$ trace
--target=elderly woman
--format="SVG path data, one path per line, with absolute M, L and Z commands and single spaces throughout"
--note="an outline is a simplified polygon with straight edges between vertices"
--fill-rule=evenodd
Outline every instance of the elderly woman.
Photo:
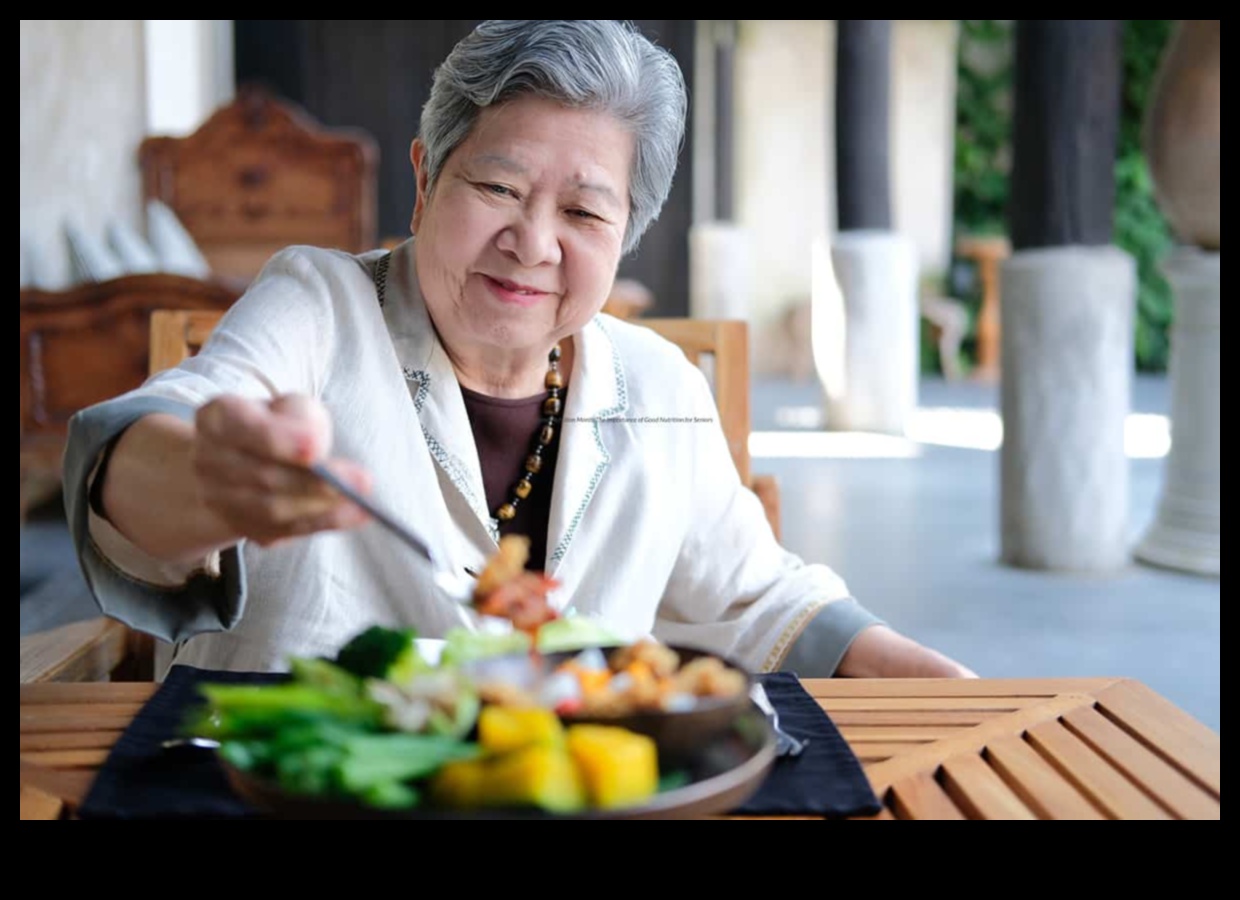
M 392 251 L 354 254 L 297 246 L 276 255 L 195 357 L 128 394 L 84 411 L 72 423 L 66 464 L 70 521 L 89 583 L 103 611 L 166 641 L 159 671 L 176 661 L 208 668 L 280 669 L 290 655 L 328 654 L 370 624 L 411 625 L 425 638 L 475 623 L 472 613 L 436 588 L 431 567 L 306 469 L 318 460 L 409 524 L 453 571 L 480 570 L 508 532 L 530 537 L 530 566 L 561 582 L 553 602 L 568 614 L 595 618 L 618 633 L 706 647 L 760 671 L 794 665 L 804 674 L 957 676 L 969 670 L 886 627 L 851 598 L 843 581 L 825 565 L 809 565 L 777 545 L 757 498 L 738 481 L 706 380 L 675 347 L 647 329 L 600 315 L 622 256 L 635 248 L 670 192 L 688 102 L 677 62 L 630 27 L 611 21 L 488 21 L 457 45 L 437 72 L 410 155 L 418 184 L 410 239 Z

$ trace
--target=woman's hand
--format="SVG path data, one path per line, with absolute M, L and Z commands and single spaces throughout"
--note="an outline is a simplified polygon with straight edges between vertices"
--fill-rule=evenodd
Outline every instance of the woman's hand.
M 266 403 L 233 396 L 221 396 L 202 406 L 196 415 L 192 462 L 203 504 L 235 534 L 268 547 L 285 539 L 325 530 L 350 528 L 364 523 L 369 517 L 307 470 L 309 464 L 327 459 L 332 439 L 330 418 L 321 403 L 312 397 L 288 394 Z M 325 462 L 334 473 L 363 493 L 370 493 L 371 481 L 367 472 L 355 464 L 339 459 Z
M 884 625 L 873 625 L 859 632 L 837 667 L 836 675 L 846 677 L 960 678 L 977 678 L 976 673 L 939 652 L 924 646 Z

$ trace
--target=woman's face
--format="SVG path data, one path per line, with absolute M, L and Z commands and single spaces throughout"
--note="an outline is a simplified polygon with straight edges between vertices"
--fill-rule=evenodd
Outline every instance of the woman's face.
M 427 193 L 424 147 L 416 140 L 411 153 L 419 184 L 413 223 L 419 282 L 426 302 L 442 338 L 459 349 L 546 352 L 554 342 L 579 330 L 605 303 L 616 273 L 629 214 L 629 174 L 634 152 L 634 136 L 609 113 L 564 107 L 548 99 L 526 96 L 482 111 L 469 137 L 448 157 L 431 194 Z

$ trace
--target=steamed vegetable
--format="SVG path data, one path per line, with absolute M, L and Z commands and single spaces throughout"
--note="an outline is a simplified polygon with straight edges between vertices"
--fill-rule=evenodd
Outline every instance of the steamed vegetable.
M 372 626 L 349 641 L 339 652 L 335 661 L 337 665 L 356 676 L 364 678 L 377 678 L 399 682 L 406 680 L 418 671 L 424 671 L 429 668 L 416 649 L 416 631 L 410 628 L 396 629 Z

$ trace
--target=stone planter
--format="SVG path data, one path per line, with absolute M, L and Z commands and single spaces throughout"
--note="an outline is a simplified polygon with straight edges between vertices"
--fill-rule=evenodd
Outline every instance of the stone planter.
M 895 232 L 861 230 L 838 233 L 831 246 L 831 261 L 842 300 L 842 335 L 831 335 L 827 342 L 814 335 L 817 347 L 830 343 L 842 354 L 842 367 L 837 360 L 819 361 L 819 371 L 826 393 L 826 427 L 831 430 L 855 430 L 901 435 L 917 403 L 919 360 L 918 258 L 912 240 Z M 828 317 L 815 313 L 814 329 L 824 328 Z M 829 362 L 837 374 L 829 377 L 822 368 Z
M 1174 253 L 1164 267 L 1175 294 L 1174 326 L 1171 338 L 1171 449 L 1165 464 L 1163 484 L 1156 518 L 1135 551 L 1138 560 L 1203 575 L 1220 576 L 1221 531 L 1220 514 L 1221 482 L 1221 342 L 1220 254 L 1185 248 Z
M 1221 72 L 1221 20 L 1184 20 L 1179 23 L 1159 67 L 1143 137 L 1158 202 L 1182 246 L 1164 263 L 1175 301 L 1170 361 L 1172 442 L 1156 519 L 1135 550 L 1138 560 L 1213 577 L 1220 574 L 1221 419 L 1220 414 Z
M 1129 558 L 1129 488 L 1123 429 L 1130 404 L 1136 276 L 1135 261 L 1118 248 L 1075 246 L 1019 251 L 1003 264 L 1001 298 L 1002 338 L 1001 411 L 1005 430 L 1000 455 L 1001 556 L 1005 563 L 1019 567 L 1084 572 L 1108 572 L 1124 566 Z

